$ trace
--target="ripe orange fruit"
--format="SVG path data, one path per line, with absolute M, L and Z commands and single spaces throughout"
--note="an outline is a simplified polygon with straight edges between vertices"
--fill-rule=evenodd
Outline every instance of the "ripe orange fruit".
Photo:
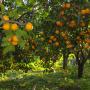
M 12 41 L 11 44 L 15 46 L 19 43 L 15 41 Z
M 84 10 L 81 10 L 81 14 L 84 15 L 86 14 L 86 10 L 82 9 Z
M 29 31 L 33 29 L 33 27 L 32 23 L 28 22 L 25 26 L 26 31 Z
M 32 49 L 35 49 L 35 47 L 36 46 L 32 45 Z
M 62 37 L 66 37 L 66 35 L 63 31 L 61 34 Z
M 6 30 L 10 30 L 10 24 L 8 23 L 4 23 L 2 27 L 2 29 L 8 31 Z
M 90 45 L 87 45 L 83 48 L 87 49 L 90 49 Z
M 61 44 L 59 42 L 55 42 L 54 44 L 55 46 L 59 46 Z
M 54 36 L 53 41 L 56 41 L 58 39 L 55 37 Z
M 90 39 L 85 39 L 86 44 L 87 43 L 90 43 Z
M 65 9 L 69 9 L 71 6 L 71 4 L 69 3 L 65 3 L 61 6 Z
M 73 19 L 71 22 L 70 20 L 69 27 L 74 28 L 72 27 L 76 27 L 76 23 Z
M 48 40 L 48 43 L 51 44 L 52 42 L 52 40 Z
M 5 21 L 8 21 L 9 19 L 10 18 L 6 15 L 5 15 L 1 18 Z
M 64 11 L 60 11 L 60 16 L 64 16 Z
M 82 31 L 81 30 L 80 35 L 84 35 L 85 33 L 86 32 Z
M 18 29 L 18 25 L 15 23 L 16 24 L 11 24 L 11 30 L 16 31 Z
M 76 39 L 79 40 L 80 40 L 80 36 L 77 36 Z
M 15 46 L 16 45 L 18 44 L 18 40 L 19 41 L 17 36 L 15 35 L 13 35 L 10 40 L 11 44 Z
M 86 23 L 85 25 L 85 22 L 80 22 L 80 26 L 83 27 L 85 27 Z
M 69 38 L 66 36 L 62 37 L 66 40 Z
M 68 45 L 70 45 L 71 42 L 67 40 L 66 43 Z
M 17 36 L 15 35 L 12 36 L 12 41 L 17 42 L 19 41 Z
M 81 10 L 81 14 L 83 15 L 88 14 L 90 14 L 90 9 L 88 8 Z
M 78 40 L 78 44 L 81 44 L 83 42 L 80 38 L 80 40 Z
M 90 14 L 90 9 L 88 7 L 86 10 L 85 8 L 86 14 Z
M 90 29 L 86 32 L 90 33 Z
M 71 44 L 66 46 L 68 48 L 72 48 L 74 46 Z
M 50 36 L 50 38 L 52 41 L 55 37 L 56 36 Z
M 57 21 L 56 24 L 57 26 L 61 27 L 65 24 L 63 22 L 59 21 Z
M 66 9 L 68 9 L 72 6 L 71 5 L 70 3 L 66 3 Z
M 56 30 L 55 33 L 58 34 L 60 33 L 59 30 Z

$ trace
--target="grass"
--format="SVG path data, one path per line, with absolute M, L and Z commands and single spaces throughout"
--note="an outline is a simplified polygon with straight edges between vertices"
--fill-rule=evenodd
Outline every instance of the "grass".
M 88 64 L 85 65 L 84 75 L 82 79 L 77 79 L 76 76 L 76 68 L 72 67 L 68 68 L 68 70 L 64 71 L 62 70 L 58 72 L 54 72 L 42 73 L 43 72 L 38 73 L 32 72 L 24 73 L 24 72 L 20 70 L 21 71 L 10 70 L 5 73 L 1 73 L 0 76 L 0 90 L 90 90 L 90 65 Z

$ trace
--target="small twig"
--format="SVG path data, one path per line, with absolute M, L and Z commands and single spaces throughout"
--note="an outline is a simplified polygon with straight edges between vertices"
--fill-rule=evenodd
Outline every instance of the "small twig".
M 16 21 L 9 20 L 4 22 L 12 23 L 16 23 L 20 25 L 25 25 L 25 23 L 23 23 Z

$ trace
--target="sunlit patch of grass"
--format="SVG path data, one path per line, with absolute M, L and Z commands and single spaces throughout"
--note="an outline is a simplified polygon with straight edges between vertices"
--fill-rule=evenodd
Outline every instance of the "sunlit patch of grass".
M 1 89 L 0 90 L 12 90 L 13 87 L 13 90 L 32 90 L 32 88 L 36 88 L 36 90 L 60 90 L 58 89 L 63 90 L 63 87 L 66 90 L 90 90 L 90 65 L 88 64 L 86 64 L 85 67 L 84 73 L 84 77 L 81 79 L 77 79 L 76 76 L 76 71 L 75 73 L 76 68 L 74 67 L 71 68 L 70 66 L 67 70 L 60 69 L 62 70 L 55 72 L 47 72 L 49 73 L 43 72 L 45 73 L 41 72 L 30 72 L 26 73 L 21 70 L 18 71 L 12 70 L 7 71 L 6 73 L 0 74 L 0 88 L 3 88 Z

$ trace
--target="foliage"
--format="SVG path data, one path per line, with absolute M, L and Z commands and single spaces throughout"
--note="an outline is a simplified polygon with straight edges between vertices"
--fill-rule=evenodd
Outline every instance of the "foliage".
M 31 90 L 32 88 L 36 88 L 36 90 L 43 90 L 41 89 L 48 90 L 46 89 L 51 90 L 55 90 L 62 89 L 60 90 L 64 89 L 67 90 L 65 89 L 69 90 L 67 89 L 72 90 L 74 89 L 77 90 L 75 89 L 80 90 L 89 90 L 90 88 L 89 86 L 90 82 L 90 76 L 86 74 L 90 74 L 89 72 L 90 66 L 88 63 L 87 63 L 85 67 L 86 70 L 85 71 L 84 78 L 77 80 L 76 80 L 75 76 L 73 77 L 72 78 L 73 74 L 69 72 L 71 72 L 75 72 L 73 68 L 72 67 L 72 71 L 70 70 L 70 68 L 68 72 L 65 71 L 65 73 L 62 69 L 60 72 L 52 73 L 39 73 L 41 72 L 37 73 L 38 72 L 34 73 L 34 72 L 25 73 L 22 71 L 15 71 L 11 70 L 7 71 L 4 75 L 3 73 L 1 74 L 0 75 L 0 88 L 4 89 L 8 89 L 11 90 L 12 88 L 14 89 Z

